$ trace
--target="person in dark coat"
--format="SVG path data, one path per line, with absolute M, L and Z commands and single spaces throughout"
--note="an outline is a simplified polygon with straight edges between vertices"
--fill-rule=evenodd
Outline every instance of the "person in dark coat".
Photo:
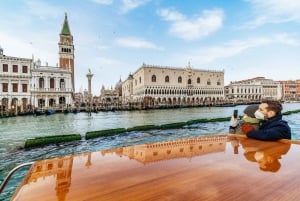
M 287 122 L 283 120 L 282 121 L 282 116 L 281 112 L 282 110 L 282 106 L 280 102 L 279 101 L 269 100 L 265 100 L 260 103 L 259 108 L 255 113 L 255 117 L 262 120 L 261 123 L 259 130 L 253 130 L 243 131 L 246 133 L 247 137 L 266 141 L 273 141 L 281 139 L 291 139 L 291 130 Z

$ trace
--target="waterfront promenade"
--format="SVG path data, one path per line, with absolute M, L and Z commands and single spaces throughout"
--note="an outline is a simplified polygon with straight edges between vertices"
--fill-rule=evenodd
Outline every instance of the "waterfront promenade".
M 84 139 L 80 141 L 71 143 L 66 143 L 59 145 L 50 145 L 45 147 L 28 150 L 18 149 L 24 145 L 26 139 L 35 137 L 62 134 L 81 134 L 82 136 L 89 131 L 116 128 L 122 127 L 126 128 L 134 126 L 150 124 L 155 124 L 159 125 L 169 123 L 185 121 L 196 119 L 205 118 L 227 117 L 231 116 L 233 109 L 238 109 L 241 116 L 245 106 L 240 106 L 232 107 L 221 107 L 191 108 L 160 110 L 126 111 L 106 112 L 93 113 L 90 117 L 87 113 L 69 114 L 58 114 L 47 116 L 28 116 L 0 119 L 0 183 L 7 173 L 17 165 L 26 162 L 55 157 L 69 154 L 82 153 L 89 151 L 96 151 L 100 150 L 133 145 L 151 142 L 155 142 L 212 134 L 227 134 L 229 122 L 210 123 L 194 125 L 186 129 L 162 130 L 158 130 L 143 132 L 132 132 L 114 136 L 104 137 L 88 140 Z M 284 119 L 288 120 L 292 130 L 292 138 L 300 140 L 300 114 L 292 114 L 294 115 L 284 116 Z M 4 196 L 8 197 L 23 176 L 20 172 L 16 177 Z M 295 110 L 300 108 L 300 103 L 283 104 L 284 111 Z

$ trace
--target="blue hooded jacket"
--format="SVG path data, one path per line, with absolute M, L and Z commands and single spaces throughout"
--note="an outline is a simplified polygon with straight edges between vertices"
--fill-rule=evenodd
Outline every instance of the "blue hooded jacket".
M 247 133 L 247 136 L 250 138 L 267 141 L 273 141 L 281 139 L 291 139 L 291 130 L 287 122 L 283 120 L 282 119 L 282 115 L 278 115 L 264 121 L 262 121 L 262 125 L 260 126 L 259 130 L 254 130 Z

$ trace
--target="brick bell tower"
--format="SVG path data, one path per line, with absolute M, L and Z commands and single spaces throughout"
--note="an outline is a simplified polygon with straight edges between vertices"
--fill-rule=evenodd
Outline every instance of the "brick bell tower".
M 74 75 L 75 74 L 74 69 L 74 50 L 73 37 L 70 30 L 67 17 L 67 13 L 65 13 L 65 17 L 61 32 L 59 36 L 60 36 L 60 40 L 58 44 L 59 46 L 59 66 L 64 69 L 70 70 L 72 73 L 72 84 L 73 92 L 75 92 L 75 88 Z

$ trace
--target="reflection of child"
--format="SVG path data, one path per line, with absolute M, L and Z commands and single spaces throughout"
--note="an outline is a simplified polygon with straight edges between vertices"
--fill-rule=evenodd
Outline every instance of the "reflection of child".
M 255 105 L 250 105 L 246 107 L 244 111 L 244 115 L 242 119 L 240 120 L 237 116 L 237 118 L 232 117 L 230 122 L 230 126 L 229 133 L 236 134 L 244 134 L 252 130 L 258 130 L 259 128 L 259 119 L 255 118 L 255 117 L 254 113 L 258 110 L 259 106 L 258 104 L 253 104 Z

